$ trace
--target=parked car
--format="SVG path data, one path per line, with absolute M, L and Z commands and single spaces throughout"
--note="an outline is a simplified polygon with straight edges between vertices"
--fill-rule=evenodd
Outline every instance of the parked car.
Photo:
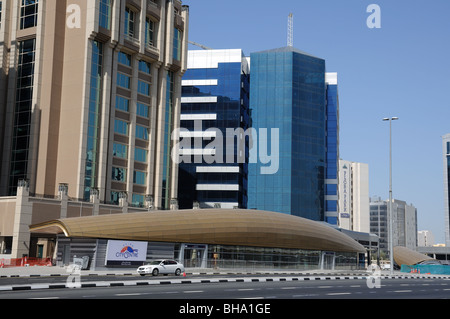
M 146 265 L 141 266 L 136 270 L 141 276 L 145 276 L 147 274 L 151 274 L 156 277 L 159 274 L 174 274 L 178 276 L 185 271 L 184 265 L 174 260 L 165 259 L 163 260 L 155 260 L 151 262 Z

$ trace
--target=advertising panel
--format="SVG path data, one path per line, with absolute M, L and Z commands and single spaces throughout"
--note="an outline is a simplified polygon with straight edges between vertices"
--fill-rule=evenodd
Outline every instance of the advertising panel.
M 133 266 L 140 265 L 146 260 L 148 242 L 132 241 L 112 240 L 108 240 L 105 264 L 108 265 Z

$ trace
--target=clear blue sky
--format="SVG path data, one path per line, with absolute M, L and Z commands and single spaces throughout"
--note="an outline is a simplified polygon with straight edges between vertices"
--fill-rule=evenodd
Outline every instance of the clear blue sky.
M 215 49 L 243 49 L 246 55 L 259 51 L 287 46 L 287 17 L 291 11 L 294 16 L 294 47 L 326 60 L 327 72 L 338 72 L 340 103 L 340 157 L 346 160 L 368 163 L 370 172 L 370 195 L 387 199 L 389 195 L 389 125 L 382 118 L 396 115 L 400 120 L 393 123 L 393 197 L 413 204 L 418 210 L 418 230 L 432 230 L 438 244 L 444 242 L 443 170 L 441 136 L 450 132 L 450 36 L 450 1 L 446 0 L 291 0 L 269 1 L 243 0 L 184 0 L 183 4 L 190 6 L 190 22 L 189 39 Z M 381 9 L 381 29 L 369 29 L 365 23 L 369 15 L 366 11 L 369 4 L 378 4 Z

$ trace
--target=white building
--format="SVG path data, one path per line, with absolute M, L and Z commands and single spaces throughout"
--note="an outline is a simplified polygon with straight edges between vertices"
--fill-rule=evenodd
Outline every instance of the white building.
M 424 230 L 422 231 L 418 231 L 418 246 L 421 247 L 431 247 L 435 244 L 435 240 L 434 236 L 432 232 L 428 230 Z
M 341 160 L 339 162 L 339 227 L 353 231 L 366 232 L 370 232 L 370 222 L 369 185 L 369 169 L 368 164 Z

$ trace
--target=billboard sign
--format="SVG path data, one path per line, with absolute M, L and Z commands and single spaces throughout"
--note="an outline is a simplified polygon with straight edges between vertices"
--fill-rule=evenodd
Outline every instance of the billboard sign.
M 146 259 L 148 242 L 132 241 L 108 240 L 106 255 L 106 265 L 141 265 Z

